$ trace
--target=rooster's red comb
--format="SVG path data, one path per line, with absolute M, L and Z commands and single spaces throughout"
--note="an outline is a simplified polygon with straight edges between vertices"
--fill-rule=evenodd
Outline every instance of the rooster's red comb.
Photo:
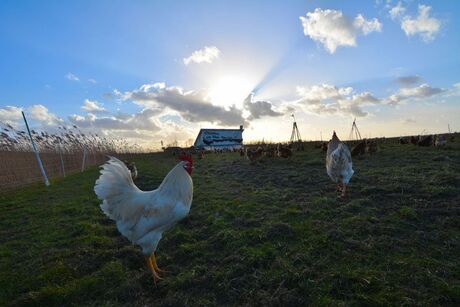
M 179 160 L 184 161 L 186 161 L 190 163 L 193 163 L 192 155 L 190 154 L 188 154 L 184 152 L 182 152 L 179 156 Z

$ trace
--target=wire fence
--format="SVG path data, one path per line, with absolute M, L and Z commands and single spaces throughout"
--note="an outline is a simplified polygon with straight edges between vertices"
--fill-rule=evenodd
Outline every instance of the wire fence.
M 20 130 L 8 123 L 0 122 L 0 192 L 25 186 L 31 183 L 41 181 L 49 186 L 49 179 L 61 177 L 80 171 L 82 172 L 89 167 L 103 164 L 107 159 L 107 155 L 114 155 L 127 158 L 132 154 L 143 152 L 138 144 L 131 144 L 120 138 L 109 139 L 92 132 L 83 133 L 76 125 L 62 125 L 56 128 L 54 132 L 40 131 L 30 129 L 24 113 L 22 113 L 26 129 Z
M 0 151 L 0 192 L 23 187 L 35 182 L 43 182 L 44 180 L 37 162 L 34 152 L 28 151 Z M 90 167 L 103 164 L 107 159 L 107 155 L 97 152 L 83 152 L 67 153 L 45 152 L 39 154 L 48 179 L 67 176 L 74 173 L 83 171 Z

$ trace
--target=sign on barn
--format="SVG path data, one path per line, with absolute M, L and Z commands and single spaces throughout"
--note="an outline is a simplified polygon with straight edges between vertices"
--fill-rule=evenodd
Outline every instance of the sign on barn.
M 242 134 L 244 130 L 242 125 L 239 129 L 201 129 L 195 141 L 194 146 L 197 149 L 205 150 L 228 149 L 232 150 L 242 148 L 242 143 L 243 139 Z

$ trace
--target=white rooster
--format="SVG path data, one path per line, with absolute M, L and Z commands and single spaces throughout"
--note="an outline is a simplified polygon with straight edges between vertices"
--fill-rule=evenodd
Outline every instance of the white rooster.
M 352 160 L 351 156 L 350 151 L 346 145 L 341 142 L 334 131 L 331 141 L 328 144 L 326 159 L 326 165 L 327 173 L 332 180 L 337 183 L 337 190 L 342 191 L 342 197 L 346 196 L 347 186 L 350 180 L 354 173 L 352 166 Z
M 179 156 L 180 162 L 170 171 L 156 190 L 150 191 L 141 191 L 133 182 L 130 171 L 123 162 L 113 157 L 102 166 L 101 175 L 96 182 L 94 190 L 99 199 L 103 200 L 100 207 L 107 216 L 116 222 L 119 232 L 129 240 L 141 247 L 148 267 L 152 274 L 155 283 L 162 278 L 158 275 L 161 271 L 156 263 L 155 252 L 164 232 L 172 227 L 179 221 L 188 215 L 191 206 L 193 195 L 193 184 L 191 176 L 193 168 L 193 162 L 190 155 L 183 154 Z

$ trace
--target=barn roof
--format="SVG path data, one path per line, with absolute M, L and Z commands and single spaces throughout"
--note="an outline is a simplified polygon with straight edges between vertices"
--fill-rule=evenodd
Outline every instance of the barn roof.
M 245 129 L 241 128 L 201 128 L 199 133 L 201 133 L 203 131 L 241 131 L 239 130 L 243 131 Z

